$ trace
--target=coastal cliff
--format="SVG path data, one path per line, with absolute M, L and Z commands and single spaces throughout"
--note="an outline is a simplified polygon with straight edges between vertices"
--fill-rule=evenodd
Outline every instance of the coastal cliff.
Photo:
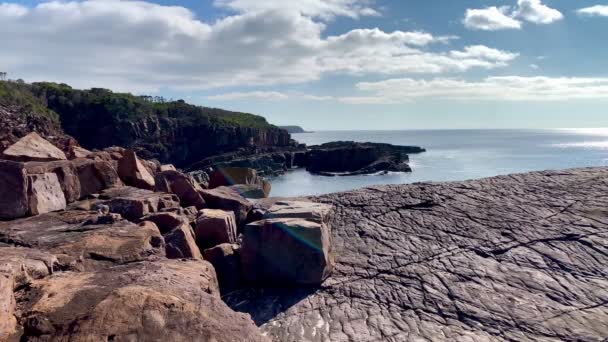
M 116 93 L 106 89 L 76 90 L 64 84 L 46 83 L 29 84 L 12 82 L 0 82 L 0 114 L 7 118 L 6 113 L 19 113 L 13 116 L 15 124 L 3 124 L 1 132 L 9 132 L 19 138 L 28 133 L 27 128 L 22 134 L 8 126 L 23 126 L 26 120 L 30 131 L 34 130 L 46 137 L 69 135 L 75 138 L 86 149 L 100 149 L 111 146 L 119 146 L 136 149 L 142 157 L 173 163 L 178 166 L 185 166 L 211 156 L 245 147 L 288 146 L 292 143 L 288 132 L 270 124 L 262 117 L 254 115 L 192 105 L 181 100 L 171 101 L 155 97 Z M 35 125 L 37 119 L 41 124 Z

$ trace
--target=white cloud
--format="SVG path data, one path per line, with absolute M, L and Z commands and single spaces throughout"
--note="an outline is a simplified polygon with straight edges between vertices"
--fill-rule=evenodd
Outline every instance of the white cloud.
M 576 10 L 579 15 L 594 16 L 599 16 L 608 17 L 608 5 L 597 5 Z
M 511 29 L 521 29 L 522 25 L 522 20 L 536 24 L 549 24 L 560 20 L 564 17 L 561 12 L 542 3 L 542 0 L 518 0 L 516 6 L 490 7 L 483 9 L 467 9 L 463 23 L 467 29 L 493 31 Z
M 519 54 L 491 48 L 481 45 L 477 45 L 473 46 L 469 46 L 465 47 L 464 51 L 451 51 L 451 55 L 456 58 L 467 59 L 482 59 L 496 62 L 501 63 L 499 62 L 505 63 L 511 61 L 519 56 Z
M 535 70 L 540 68 L 539 65 L 535 64 L 530 64 L 529 67 L 533 69 L 535 69 Z
M 381 13 L 369 6 L 373 1 L 365 0 L 299 0 L 295 1 L 283 0 L 215 0 L 215 6 L 226 7 L 243 13 L 258 12 L 262 12 L 270 10 L 276 10 L 295 11 L 306 16 L 317 17 L 324 19 L 332 19 L 339 16 L 355 18 L 362 16 L 377 16 Z
M 520 21 L 514 19 L 507 14 L 509 7 L 503 7 L 500 8 L 493 6 L 483 9 L 467 9 L 463 23 L 468 29 L 492 31 L 508 29 L 520 29 L 522 25 Z
M 420 80 L 408 78 L 392 79 L 379 82 L 364 82 L 357 84 L 357 88 L 366 94 L 359 97 L 344 97 L 339 100 L 344 103 L 361 104 L 386 104 L 405 103 L 420 99 L 427 98 L 453 100 L 462 100 L 531 101 L 554 101 L 596 99 L 608 99 L 608 78 L 600 78 L 534 77 L 504 76 L 502 77 L 489 77 L 479 81 L 468 81 L 459 79 L 439 78 L 431 80 Z
M 384 32 L 379 29 L 356 29 L 341 35 L 325 36 L 326 24 L 299 12 L 274 8 L 236 13 L 212 23 L 202 22 L 188 9 L 175 6 L 164 6 L 143 1 L 111 0 L 66 1 L 43 2 L 31 8 L 4 3 L 0 6 L 2 48 L 0 52 L 0 65 L 14 78 L 65 82 L 83 88 L 98 86 L 127 91 L 152 92 L 162 88 L 198 90 L 238 86 L 253 86 L 303 83 L 318 80 L 328 73 L 349 75 L 462 72 L 475 68 L 491 69 L 505 66 L 511 58 L 496 58 L 500 55 L 517 56 L 513 53 L 497 50 L 497 55 L 452 51 L 430 52 L 429 45 L 448 43 L 457 37 L 435 35 L 424 32 Z M 335 0 L 322 3 L 343 5 L 325 11 L 308 9 L 300 11 L 309 14 L 350 15 L 338 9 L 354 11 L 363 1 Z M 317 4 L 314 0 L 300 4 Z
M 218 101 L 239 100 L 266 100 L 275 101 L 282 100 L 286 100 L 290 97 L 288 95 L 280 92 L 270 91 L 255 91 L 251 92 L 234 92 L 211 96 L 208 96 L 207 99 L 212 100 Z
M 537 24 L 549 24 L 559 20 L 563 19 L 563 14 L 559 11 L 542 4 L 541 0 L 518 0 L 518 7 L 514 13 L 515 17 Z

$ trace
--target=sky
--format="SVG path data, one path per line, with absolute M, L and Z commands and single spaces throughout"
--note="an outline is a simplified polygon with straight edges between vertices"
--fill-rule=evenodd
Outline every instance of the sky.
M 165 0 L 151 1 L 101 0 L 69 1 L 0 0 L 0 69 L 16 80 L 65 82 L 77 88 L 105 87 L 116 91 L 162 96 L 201 105 L 259 114 L 278 125 L 299 125 L 311 130 L 376 129 L 519 128 L 608 127 L 608 43 L 608 0 L 290 0 Z

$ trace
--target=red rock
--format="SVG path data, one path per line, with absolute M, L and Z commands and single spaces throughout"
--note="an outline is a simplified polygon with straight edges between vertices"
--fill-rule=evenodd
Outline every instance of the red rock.
M 30 215 L 37 215 L 66 209 L 67 204 L 65 197 L 58 179 L 57 175 L 53 173 L 46 173 L 44 174 L 28 176 L 28 190 L 29 212 Z
M 241 287 L 243 283 L 242 269 L 239 254 L 238 255 L 239 246 L 235 244 L 220 244 L 220 245 L 204 250 L 204 259 L 213 265 L 217 274 L 220 287 L 222 291 L 235 289 Z
M 81 198 L 93 194 L 99 193 L 106 189 L 122 186 L 123 184 L 116 171 L 109 162 L 99 160 L 79 159 L 73 160 L 80 183 L 81 191 Z
M 248 168 L 228 167 L 223 168 L 220 168 L 210 173 L 209 188 L 212 189 L 223 186 L 244 185 L 258 185 L 260 189 L 265 193 L 264 197 L 268 197 L 271 190 L 271 184 L 258 175 L 256 170 Z
M 12 219 L 22 217 L 26 215 L 29 209 L 29 206 L 27 192 L 27 176 L 22 164 L 9 161 L 0 161 L 0 218 L 5 219 Z
M 157 174 L 155 181 L 156 182 L 155 191 L 160 192 L 164 192 L 176 194 L 179 198 L 182 206 L 185 207 L 194 206 L 201 210 L 204 207 L 205 203 L 199 191 L 203 189 L 198 184 L 193 178 L 178 171 L 164 171 Z
M 195 241 L 194 234 L 191 227 L 188 223 L 184 223 L 164 236 L 166 247 L 166 254 L 168 258 L 173 259 L 184 259 L 182 258 L 191 259 L 202 260 L 203 258 L 199 249 Z
M 234 212 L 237 223 L 239 225 L 245 222 L 247 216 L 253 205 L 236 191 L 228 187 L 221 187 L 211 190 L 201 190 L 200 193 L 208 206 L 213 209 L 229 210 Z
M 56 147 L 36 133 L 32 132 L 21 139 L 6 149 L 3 153 L 3 158 L 15 161 L 46 161 L 65 160 L 67 159 L 63 151 Z
M 92 153 L 92 152 L 79 146 L 71 146 L 70 148 L 69 155 L 69 159 L 86 158 Z
M 127 150 L 122 158 L 118 162 L 118 168 L 117 170 L 120 177 L 127 185 L 149 190 L 154 190 L 155 182 L 154 178 L 137 156 L 133 150 Z
M 208 209 L 203 209 L 199 214 L 199 216 L 196 221 L 196 243 L 204 249 L 225 243 L 235 243 L 237 231 L 236 220 L 233 212 L 229 211 Z

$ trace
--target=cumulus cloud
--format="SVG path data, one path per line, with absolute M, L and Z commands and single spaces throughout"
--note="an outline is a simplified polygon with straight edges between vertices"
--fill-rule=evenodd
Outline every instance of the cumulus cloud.
M 502 76 L 500 77 L 489 77 L 479 81 L 469 81 L 460 79 L 438 78 L 430 80 L 421 80 L 409 78 L 391 79 L 378 82 L 364 82 L 356 84 L 358 89 L 366 94 L 359 97 L 344 97 L 340 99 L 341 102 L 354 104 L 392 104 L 409 102 L 419 99 L 427 98 L 453 100 L 477 100 L 520 101 L 556 101 L 594 99 L 608 99 L 608 78 L 591 78 L 541 77 Z
M 563 14 L 559 11 L 544 4 L 539 0 L 518 0 L 516 6 L 490 7 L 483 9 L 467 9 L 463 23 L 467 29 L 493 31 L 511 29 L 521 29 L 523 20 L 535 24 L 549 24 L 563 19 Z
M 510 29 L 520 29 L 523 24 L 519 21 L 512 18 L 507 12 L 509 11 L 509 7 L 503 7 L 499 8 L 494 6 L 483 9 L 467 9 L 463 23 L 468 29 L 492 31 Z
M 608 17 L 608 5 L 597 5 L 576 10 L 579 15 L 592 16 L 597 16 Z
M 373 1 L 367 0 L 300 0 L 296 1 L 276 0 L 216 0 L 215 5 L 221 7 L 225 7 L 245 13 L 256 12 L 263 12 L 269 10 L 278 10 L 295 11 L 304 15 L 312 17 L 318 17 L 324 19 L 332 19 L 339 16 L 358 18 L 362 16 L 377 16 L 381 14 L 371 6 Z
M 549 24 L 559 20 L 563 19 L 563 14 L 559 11 L 542 4 L 541 0 L 518 0 L 518 6 L 514 14 L 515 17 L 537 24 Z
M 197 90 L 239 86 L 253 86 L 302 83 L 317 80 L 329 73 L 350 75 L 461 72 L 474 68 L 490 69 L 505 66 L 511 59 L 499 56 L 517 56 L 507 51 L 492 50 L 497 54 L 472 54 L 466 49 L 460 52 L 430 52 L 430 45 L 448 43 L 457 37 L 439 36 L 424 32 L 385 32 L 379 29 L 358 29 L 334 36 L 325 36 L 326 23 L 314 19 L 311 15 L 350 15 L 337 9 L 354 11 L 364 2 L 349 0 L 321 1 L 335 6 L 328 10 L 312 10 L 317 5 L 296 11 L 281 9 L 278 0 L 275 5 L 248 11 L 248 5 L 262 2 L 224 1 L 222 5 L 241 9 L 212 23 L 201 21 L 188 9 L 176 6 L 165 6 L 143 1 L 111 0 L 87 0 L 67 2 L 44 2 L 30 8 L 3 2 L 0 6 L 2 49 L 0 53 L 0 65 L 9 72 L 9 77 L 36 80 L 64 81 L 79 87 L 102 86 L 118 90 L 141 92 L 153 92 L 163 88 Z M 317 4 L 315 0 L 308 0 L 301 4 Z

